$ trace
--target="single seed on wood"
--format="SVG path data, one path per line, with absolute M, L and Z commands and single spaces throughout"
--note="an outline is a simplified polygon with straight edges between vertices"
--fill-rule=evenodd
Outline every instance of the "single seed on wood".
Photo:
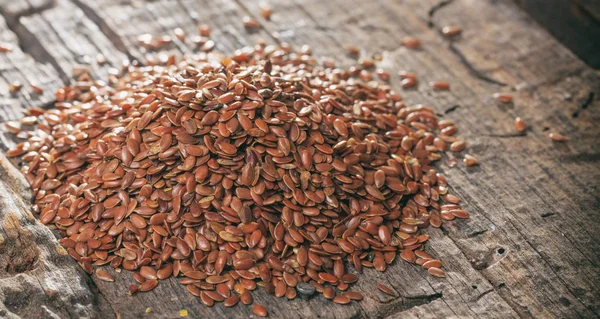
M 5 43 L 0 43 L 0 52 L 11 52 L 13 50 L 12 45 Z
M 14 121 L 4 122 L 4 126 L 6 130 L 14 134 L 19 134 L 17 133 L 21 132 L 21 123 L 19 122 Z
M 96 276 L 103 281 L 114 282 L 115 278 L 107 271 L 103 269 L 99 268 L 96 271 Z
M 201 36 L 205 37 L 209 37 L 211 33 L 211 29 L 208 25 L 204 24 L 198 27 L 198 31 Z
M 9 92 L 14 93 L 18 91 L 22 88 L 22 83 L 20 81 L 16 81 L 16 80 L 9 83 Z
M 445 272 L 441 269 L 439 268 L 433 267 L 428 269 L 428 273 L 433 276 L 438 277 L 446 277 L 446 276 Z
M 400 83 L 403 88 L 407 88 L 414 87 L 416 85 L 417 81 L 413 78 L 404 78 Z
M 336 295 L 335 289 L 332 287 L 330 286 L 328 286 L 324 288 L 323 293 L 324 298 L 329 299 L 334 299 Z
M 260 26 L 260 23 L 257 21 L 247 16 L 246 15 L 243 19 L 243 23 L 246 28 L 256 28 Z
M 466 142 L 461 140 L 453 142 L 450 146 L 450 150 L 453 152 L 459 152 L 465 149 L 466 145 Z
M 396 296 L 396 293 L 390 288 L 389 287 L 382 284 L 378 284 L 376 285 L 377 289 L 386 294 L 392 296 Z
M 351 299 L 347 296 L 341 295 L 339 295 L 333 298 L 333 302 L 334 302 L 338 304 L 345 304 L 343 305 L 350 303 Z
M 451 87 L 450 86 L 448 82 L 430 82 L 430 86 L 434 89 L 439 90 L 447 90 Z
M 519 117 L 518 116 L 515 120 L 514 126 L 516 130 L 520 133 L 524 132 L 525 131 L 527 127 L 525 122 Z
M 358 55 L 360 54 L 360 50 L 357 46 L 350 44 L 345 44 L 344 47 L 344 49 L 350 53 L 352 55 Z
M 562 142 L 569 140 L 570 139 L 566 136 L 559 133 L 553 132 L 549 134 L 549 136 L 553 141 Z
M 34 93 L 39 94 L 43 94 L 44 90 L 43 88 L 35 84 L 30 83 L 30 87 L 31 87 Z
M 267 6 L 263 6 L 261 9 L 261 16 L 266 20 L 270 20 L 272 14 L 272 10 L 271 8 Z
M 442 28 L 442 32 L 445 36 L 449 37 L 453 37 L 459 35 L 461 32 L 462 34 L 462 28 L 461 28 L 457 26 L 446 26 Z
M 180 28 L 175 28 L 173 31 L 174 35 L 176 36 L 178 40 L 184 42 L 186 38 L 186 34 L 184 30 Z
M 421 47 L 421 41 L 415 38 L 411 37 L 406 37 L 402 40 L 402 44 L 407 47 L 410 48 L 417 48 Z
M 511 103 L 513 100 L 512 96 L 511 96 L 507 94 L 499 93 L 495 93 L 493 96 L 494 98 L 503 103 Z
M 464 160 L 463 160 L 466 166 L 475 166 L 480 164 L 480 162 L 474 156 L 467 154 L 465 154 Z
M 253 306 L 252 310 L 255 315 L 262 317 L 266 317 L 268 314 L 266 307 L 265 307 L 262 305 L 257 304 Z
M 359 301 L 364 299 L 363 295 L 360 293 L 356 291 L 347 291 L 342 294 L 342 296 L 348 297 L 349 299 Z
M 417 80 L 416 79 L 416 75 L 414 73 L 402 70 L 397 74 L 403 79 L 409 78 Z

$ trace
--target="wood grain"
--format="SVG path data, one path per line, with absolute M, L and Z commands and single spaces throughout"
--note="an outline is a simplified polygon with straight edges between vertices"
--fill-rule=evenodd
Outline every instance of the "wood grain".
M 479 158 L 483 165 L 474 168 L 441 166 L 455 192 L 462 197 L 473 218 L 447 224 L 441 229 L 428 229 L 432 243 L 426 248 L 445 263 L 448 279 L 431 278 L 419 268 L 398 261 L 384 273 L 365 271 L 353 289 L 365 294 L 365 301 L 339 306 L 318 297 L 308 301 L 283 301 L 258 290 L 254 301 L 266 305 L 273 318 L 335 318 L 366 317 L 370 318 L 509 317 L 599 317 L 600 279 L 597 275 L 600 249 L 598 218 L 600 207 L 598 153 L 600 81 L 597 74 L 533 22 L 511 1 L 454 0 L 441 7 L 435 0 L 376 1 L 265 1 L 274 10 L 270 22 L 260 18 L 260 5 L 254 1 L 163 0 L 149 2 L 106 0 L 58 0 L 48 7 L 23 12 L 12 28 L 20 36 L 34 36 L 52 63 L 34 65 L 33 71 L 18 63 L 13 66 L 16 72 L 53 72 L 57 84 L 61 74 L 68 75 L 72 64 L 102 51 L 113 66 L 126 56 L 142 59 L 150 53 L 136 44 L 138 34 L 171 35 L 174 27 L 182 27 L 190 36 L 196 34 L 198 24 L 210 24 L 217 49 L 228 53 L 262 39 L 270 43 L 290 42 L 294 47 L 309 44 L 316 56 L 333 58 L 345 67 L 357 63 L 342 47 L 348 43 L 362 48 L 365 56 L 380 54 L 384 57 L 378 65 L 393 74 L 391 81 L 409 104 L 421 103 L 433 106 L 443 117 L 455 121 L 469 144 L 467 152 Z M 115 312 L 105 312 L 102 316 L 177 318 L 181 309 L 187 309 L 191 318 L 218 317 L 247 318 L 252 314 L 247 306 L 205 308 L 174 279 L 163 282 L 151 293 L 127 296 L 127 288 L 133 277 L 124 270 L 113 284 L 94 280 L 99 289 L 98 300 L 106 300 Z M 3 96 L 0 119 L 13 118 L 28 105 L 21 97 Z M 398 70 L 416 71 L 420 85 L 412 90 L 400 90 Z M 189 39 L 175 42 L 165 52 L 188 55 L 198 49 Z M 450 41 L 439 33 L 445 25 L 460 25 L 464 30 L 461 36 Z M 525 136 L 514 136 L 513 122 L 516 115 L 524 118 L 530 128 Z M 409 50 L 400 44 L 405 36 L 415 36 L 423 42 L 422 50 Z M 263 25 L 255 32 L 248 32 L 240 21 L 249 14 Z M 513 104 L 501 105 L 492 98 L 494 92 L 508 92 L 516 98 Z M 428 81 L 450 81 L 450 92 L 435 92 L 428 87 Z M 546 135 L 553 130 L 570 136 L 569 143 L 553 143 Z M 383 295 L 374 288 L 381 281 L 399 293 L 397 298 Z M 91 64 L 92 74 L 102 78 L 106 68 Z M 39 232 L 48 231 L 38 223 L 29 226 Z M 7 313 L 23 317 L 23 313 L 7 307 Z M 90 309 L 102 309 L 106 304 L 99 302 Z M 71 313 L 60 314 L 65 317 L 77 317 Z M 146 307 L 152 307 L 152 313 L 145 314 Z

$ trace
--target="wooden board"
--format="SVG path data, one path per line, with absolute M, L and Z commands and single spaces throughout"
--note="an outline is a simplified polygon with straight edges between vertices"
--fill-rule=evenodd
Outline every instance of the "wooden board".
M 151 53 L 137 45 L 138 34 L 171 35 L 174 27 L 181 27 L 190 35 L 186 41 L 175 41 L 165 52 L 188 55 L 197 49 L 189 38 L 196 33 L 198 23 L 210 25 L 217 49 L 228 53 L 262 39 L 270 43 L 290 42 L 295 48 L 308 43 L 316 56 L 333 58 L 345 67 L 357 63 L 343 48 L 344 43 L 362 47 L 364 55 L 382 54 L 380 66 L 392 74 L 391 82 L 409 104 L 421 103 L 433 106 L 445 118 L 454 120 L 469 144 L 467 152 L 478 157 L 483 165 L 474 168 L 439 166 L 447 175 L 453 191 L 461 196 L 472 215 L 471 220 L 448 223 L 441 229 L 427 229 L 432 238 L 428 250 L 445 262 L 448 279 L 431 278 L 419 268 L 398 261 L 384 273 L 365 271 L 354 288 L 365 295 L 365 301 L 344 306 L 334 305 L 320 296 L 309 301 L 278 299 L 259 290 L 254 294 L 256 302 L 267 305 L 273 318 L 343 318 L 356 317 L 383 318 L 494 317 L 596 317 L 600 315 L 599 237 L 600 227 L 596 221 L 600 211 L 598 152 L 600 82 L 597 74 L 545 32 L 510 0 L 484 1 L 479 0 L 331 1 L 306 0 L 286 1 L 264 1 L 274 9 L 271 21 L 261 19 L 258 1 L 161 0 L 148 2 L 108 0 L 60 0 L 39 4 L 29 0 L 29 9 L 17 8 L 10 2 L 0 2 L 0 11 L 11 24 L 10 30 L 3 28 L 5 36 L 20 41 L 21 49 L 8 54 L 34 55 L 40 62 L 31 66 L 10 61 L 11 69 L 28 75 L 51 74 L 43 85 L 51 93 L 59 83 L 69 81 L 72 63 L 89 63 L 92 74 L 101 79 L 109 66 L 117 66 L 124 57 L 142 58 Z M 46 227 L 34 222 L 23 203 L 18 211 L 30 221 L 25 229 L 39 238 L 36 242 L 48 257 L 39 258 L 18 274 L 10 273 L 0 277 L 1 316 L 28 316 L 40 302 L 62 317 L 177 318 L 184 308 L 192 318 L 232 317 L 245 319 L 252 314 L 247 306 L 206 308 L 173 278 L 149 293 L 127 296 L 127 289 L 133 278 L 128 272 L 118 273 L 116 283 L 106 283 L 84 275 L 74 263 L 50 248 L 57 244 Z M 27 97 L 4 95 L 1 85 L 0 119 L 11 119 L 31 105 Z M 42 297 L 19 283 L 27 276 L 40 282 L 52 280 L 60 297 Z M 416 71 L 421 84 L 414 90 L 400 90 L 398 70 Z M 19 234 L 6 230 L 13 220 L 0 206 L 0 220 L 4 222 L 4 243 L 18 243 Z M 45 260 L 60 260 L 61 276 L 83 284 L 69 289 L 53 274 L 41 270 L 59 267 Z M 444 25 L 462 25 L 463 35 L 451 41 L 439 33 Z M 530 127 L 525 136 L 514 136 L 512 127 L 515 116 L 523 117 Z M 423 41 L 423 49 L 411 50 L 400 45 L 404 36 L 415 36 Z M 263 25 L 253 33 L 243 28 L 242 17 L 250 14 Z M 428 88 L 427 81 L 445 80 L 451 83 L 450 92 L 438 92 Z M 513 104 L 501 105 L 491 97 L 496 92 L 508 92 L 516 98 Z M 382 281 L 398 292 L 397 298 L 382 295 L 373 286 Z M 550 141 L 546 135 L 554 129 L 572 138 L 563 144 Z M 82 57 L 93 57 L 99 52 L 110 60 L 104 67 Z M 24 306 L 15 306 L 7 291 L 19 291 Z M 13 76 L 0 68 L 6 86 Z M 4 171 L 10 171 L 9 164 L 3 159 Z M 81 315 L 70 308 L 85 309 Z M 2 178 L 1 186 L 12 182 Z M 146 307 L 152 307 L 152 313 L 145 314 Z M 11 194 L 4 201 L 20 196 Z M 6 148 L 11 140 L 3 139 Z

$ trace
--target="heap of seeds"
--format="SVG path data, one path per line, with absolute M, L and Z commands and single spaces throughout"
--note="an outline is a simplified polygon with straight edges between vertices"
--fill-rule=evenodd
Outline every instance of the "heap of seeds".
M 174 276 L 207 306 L 223 300 L 227 306 L 253 303 L 249 291 L 261 286 L 278 297 L 294 298 L 298 294 L 310 294 L 316 290 L 339 304 L 363 299 L 359 293 L 346 290 L 359 278 L 347 270 L 349 264 L 359 272 L 365 267 L 383 271 L 398 257 L 421 266 L 434 276 L 445 277 L 441 262 L 422 250 L 429 237 L 419 231 L 428 226 L 440 227 L 442 221 L 470 217 L 459 205 L 461 199 L 448 193 L 446 179 L 432 165 L 448 147 L 455 151 L 464 150 L 464 142 L 453 136 L 457 129 L 451 121 L 438 121 L 433 109 L 427 106 L 407 106 L 388 84 L 360 81 L 360 67 L 351 72 L 334 67 L 330 61 L 320 66 L 307 48 L 295 53 L 289 46 L 258 46 L 241 50 L 231 58 L 210 59 L 206 54 L 163 65 L 133 67 L 110 83 L 86 82 L 57 90 L 55 110 L 31 110 L 29 115 L 39 117 L 36 130 L 17 133 L 27 139 L 7 154 L 23 158 L 22 171 L 35 193 L 34 210 L 39 213 L 41 222 L 59 230 L 66 250 L 90 274 L 95 266 L 107 265 L 132 271 L 137 284 L 131 286 L 131 292 L 152 290 L 162 280 Z M 100 268 L 95 274 L 102 280 L 115 280 L 109 272 Z M 254 312 L 261 315 L 267 311 L 260 306 Z

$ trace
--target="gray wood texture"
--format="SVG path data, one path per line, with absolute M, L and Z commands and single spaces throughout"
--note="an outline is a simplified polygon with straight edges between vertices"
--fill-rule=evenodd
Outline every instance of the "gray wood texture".
M 426 249 L 443 261 L 449 278 L 432 278 L 419 268 L 397 260 L 385 273 L 366 270 L 353 288 L 363 294 L 366 300 L 341 307 L 317 296 L 309 301 L 277 299 L 261 290 L 254 291 L 255 302 L 266 305 L 272 318 L 520 318 L 594 318 L 600 316 L 600 226 L 597 221 L 600 216 L 599 113 L 600 81 L 597 74 L 541 28 L 511 0 L 415 0 L 393 1 L 323 0 L 265 1 L 274 11 L 270 22 L 261 18 L 259 2 L 247 0 L 158 0 L 154 1 L 90 0 L 0 0 L 0 42 L 14 44 L 14 51 L 0 54 L 0 120 L 16 119 L 27 107 L 49 105 L 56 87 L 70 82 L 73 64 L 88 64 L 93 77 L 103 79 L 109 67 L 117 67 L 127 57 L 143 60 L 154 53 L 138 46 L 138 34 L 171 35 L 177 26 L 189 33 L 185 42 L 176 40 L 164 51 L 180 55 L 198 51 L 190 39 L 199 24 L 209 24 L 218 50 L 228 53 L 262 39 L 269 43 L 288 42 L 296 48 L 308 43 L 316 56 L 333 58 L 345 67 L 357 63 L 343 48 L 344 43 L 362 47 L 364 55 L 382 54 L 383 59 L 378 65 L 392 74 L 391 83 L 409 103 L 431 104 L 445 118 L 455 121 L 468 145 L 467 152 L 479 158 L 483 165 L 476 167 L 438 165 L 473 216 L 470 220 L 446 223 L 442 229 L 426 229 L 432 240 Z M 191 318 L 247 318 L 253 314 L 248 306 L 206 308 L 175 279 L 164 281 L 152 292 L 128 296 L 127 289 L 133 278 L 126 270 L 119 274 L 115 283 L 105 283 L 80 271 L 76 262 L 63 255 L 50 231 L 34 219 L 27 206 L 30 200 L 25 185 L 13 166 L 0 154 L 0 318 L 179 318 L 179 311 L 185 309 Z M 8 94 L 8 83 L 16 79 L 24 83 L 36 80 L 46 91 L 37 96 L 25 85 L 18 94 Z M 420 83 L 416 89 L 401 90 L 397 73 L 400 69 L 417 73 Z M 460 37 L 448 40 L 439 32 L 445 25 L 460 25 L 464 30 Z M 514 136 L 513 121 L 519 115 L 530 125 L 526 136 Z M 401 39 L 411 35 L 423 41 L 423 48 L 414 51 L 401 46 Z M 263 25 L 251 33 L 243 27 L 242 17 L 251 15 Z M 513 104 L 501 105 L 491 97 L 496 92 L 507 92 L 515 97 Z M 374 287 L 380 281 L 393 288 L 400 295 L 396 298 L 380 294 Z M 426 82 L 441 80 L 452 83 L 449 92 L 433 91 Z M 546 136 L 553 130 L 570 136 L 567 143 L 554 143 Z M 0 134 L 3 152 L 14 142 L 9 134 Z M 98 65 L 94 58 L 99 52 L 107 57 L 107 65 Z

